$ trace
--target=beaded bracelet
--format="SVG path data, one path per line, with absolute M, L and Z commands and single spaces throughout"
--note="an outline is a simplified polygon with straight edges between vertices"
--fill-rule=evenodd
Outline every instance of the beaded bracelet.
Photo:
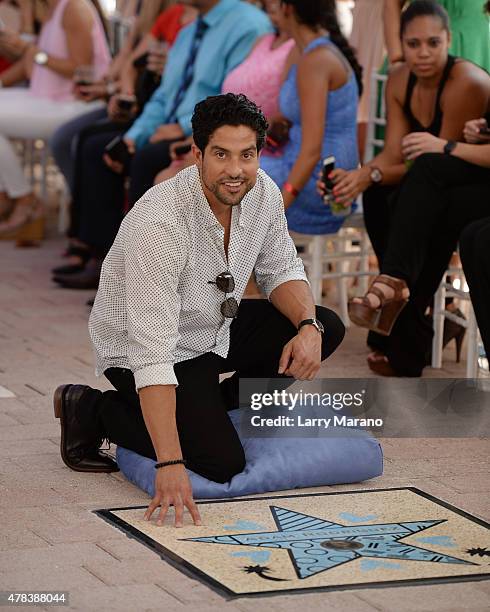
M 164 462 L 156 463 L 154 467 L 156 469 L 157 469 L 168 466 L 180 464 L 186 465 L 186 461 L 183 459 L 176 459 L 178 460 L 173 460 Z
M 300 193 L 299 190 L 294 187 L 291 183 L 287 182 L 286 181 L 283 185 L 283 189 L 292 195 L 296 198 L 299 194 Z

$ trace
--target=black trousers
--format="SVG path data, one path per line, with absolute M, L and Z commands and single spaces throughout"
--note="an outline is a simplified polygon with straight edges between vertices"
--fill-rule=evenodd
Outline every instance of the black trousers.
M 237 317 L 232 323 L 230 331 L 230 350 L 226 359 L 212 353 L 175 364 L 175 371 L 179 384 L 176 390 L 176 422 L 183 454 L 189 468 L 200 475 L 217 482 L 226 482 L 243 470 L 245 463 L 244 452 L 236 431 L 227 413 L 238 406 L 238 383 L 240 377 L 279 378 L 277 373 L 280 357 L 284 346 L 297 332 L 289 320 L 265 300 L 242 300 Z M 126 369 L 112 368 L 104 373 L 116 390 L 97 394 L 96 404 L 97 418 L 102 425 L 104 435 L 112 442 L 150 458 L 155 458 L 155 452 L 143 418 L 132 372 Z M 333 311 L 317 306 L 316 315 L 325 327 L 322 349 L 322 360 L 331 355 L 341 342 L 345 332 L 343 324 Z M 219 383 L 219 373 L 235 371 L 233 376 Z M 292 384 L 293 379 L 285 377 L 284 388 Z
M 73 194 L 71 212 L 71 223 L 68 236 L 78 238 L 92 247 L 95 253 L 104 256 L 112 244 L 123 217 L 124 186 L 119 177 L 106 166 L 102 159 L 105 146 L 114 138 L 123 134 L 129 128 L 129 124 L 117 123 L 107 119 L 96 124 L 85 128 L 79 133 L 75 156 L 75 162 L 73 182 Z
M 417 159 L 399 187 L 380 187 L 367 190 L 364 197 L 364 211 L 366 227 L 378 258 L 381 272 L 406 280 L 411 292 L 409 304 L 402 312 L 388 338 L 371 333 L 367 341 L 370 345 L 383 351 L 398 374 L 408 376 L 420 376 L 426 363 L 433 335 L 431 318 L 424 315 L 442 278 L 464 227 L 473 221 L 488 215 L 488 204 L 490 196 L 490 170 L 479 167 L 454 157 L 438 154 L 426 154 Z
M 83 135 L 83 140 L 80 146 L 75 196 L 76 222 L 78 229 L 77 237 L 103 256 L 108 252 L 115 238 L 124 214 L 125 192 L 125 177 L 112 171 L 105 163 L 103 159 L 104 148 L 114 137 L 125 132 L 124 128 L 116 125 L 112 130 L 109 125 L 104 129 L 100 127 L 92 129 Z M 154 179 L 158 172 L 168 166 L 171 161 L 169 150 L 170 144 L 174 141 L 162 141 L 155 144 L 149 144 L 136 152 L 131 162 L 129 170 L 129 205 L 132 206 L 153 184 Z
M 490 360 L 490 215 L 467 226 L 460 237 L 460 254 L 465 274 L 470 290 L 471 299 L 487 356 Z

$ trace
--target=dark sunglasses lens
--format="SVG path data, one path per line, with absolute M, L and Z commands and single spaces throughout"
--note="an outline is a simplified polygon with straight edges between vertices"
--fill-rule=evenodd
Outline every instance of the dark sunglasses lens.
M 226 318 L 235 318 L 237 314 L 238 310 L 238 304 L 235 298 L 231 297 L 226 299 L 221 305 L 221 311 L 222 315 Z
M 233 277 L 230 272 L 225 272 L 218 275 L 216 279 L 217 288 L 226 293 L 230 293 L 234 291 L 235 287 L 235 282 Z

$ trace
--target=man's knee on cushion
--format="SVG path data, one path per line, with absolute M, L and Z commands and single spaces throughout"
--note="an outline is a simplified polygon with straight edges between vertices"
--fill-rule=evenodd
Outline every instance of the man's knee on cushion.
M 236 448 L 230 448 L 227 452 L 223 452 L 223 449 L 216 449 L 213 457 L 206 461 L 195 460 L 197 465 L 193 466 L 193 460 L 188 460 L 188 467 L 200 475 L 212 481 L 219 483 L 224 483 L 228 482 L 236 475 L 242 472 L 245 468 L 246 463 L 244 451 L 241 444 Z

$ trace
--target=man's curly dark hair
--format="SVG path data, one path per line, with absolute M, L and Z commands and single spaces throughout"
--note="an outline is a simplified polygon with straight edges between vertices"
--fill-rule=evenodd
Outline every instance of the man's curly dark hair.
M 237 126 L 244 125 L 256 132 L 257 152 L 263 148 L 265 141 L 268 127 L 268 123 L 263 113 L 257 105 L 242 94 L 227 93 L 222 95 L 208 97 L 196 105 L 192 119 L 193 136 L 195 144 L 203 154 L 211 136 L 217 129 L 223 126 Z

